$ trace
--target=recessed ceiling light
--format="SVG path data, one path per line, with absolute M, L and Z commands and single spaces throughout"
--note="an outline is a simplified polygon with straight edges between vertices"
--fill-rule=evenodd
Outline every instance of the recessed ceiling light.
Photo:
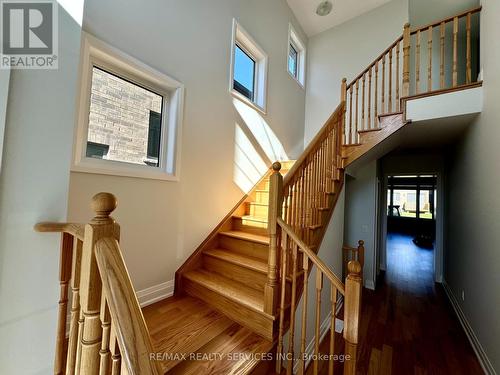
M 331 11 L 333 6 L 331 2 L 329 1 L 322 1 L 318 6 L 316 10 L 316 14 L 320 16 L 324 16 L 328 15 Z

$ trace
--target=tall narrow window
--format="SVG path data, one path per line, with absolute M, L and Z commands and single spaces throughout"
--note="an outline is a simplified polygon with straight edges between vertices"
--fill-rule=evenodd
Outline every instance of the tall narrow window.
M 306 52 L 305 45 L 299 37 L 297 33 L 291 24 L 289 26 L 288 50 L 287 63 L 287 70 L 292 78 L 294 78 L 301 86 L 305 86 L 305 72 Z
M 233 31 L 230 85 L 230 92 L 237 98 L 262 112 L 266 112 L 266 102 L 267 56 L 250 35 L 233 19 Z
M 252 101 L 254 100 L 255 74 L 255 59 L 247 53 L 238 45 L 235 46 L 234 69 L 234 83 L 233 88 L 247 98 Z

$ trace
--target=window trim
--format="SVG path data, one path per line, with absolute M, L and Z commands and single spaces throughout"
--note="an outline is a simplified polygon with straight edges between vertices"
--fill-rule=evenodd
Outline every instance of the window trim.
M 82 44 L 82 56 L 80 70 L 80 87 L 78 113 L 74 143 L 74 154 L 71 171 L 119 176 L 172 181 L 179 181 L 180 172 L 181 138 L 181 130 L 183 118 L 184 85 L 172 78 L 152 68 L 138 60 L 84 32 Z M 86 156 L 86 145 L 88 138 L 88 129 L 92 75 L 92 71 L 94 66 L 144 88 L 150 90 L 159 95 L 163 96 L 162 111 L 161 139 L 159 167 L 129 163 L 104 159 L 91 158 Z
M 289 23 L 288 42 L 286 50 L 286 61 L 285 68 L 290 77 L 296 82 L 298 83 L 301 88 L 305 88 L 306 62 L 306 49 L 305 45 L 300 38 L 298 34 L 291 23 Z M 288 62 L 290 50 L 290 46 L 293 46 L 297 53 L 297 77 L 290 72 L 288 68 Z
M 267 82 L 268 56 L 263 50 L 255 41 L 235 19 L 233 19 L 232 29 L 230 70 L 229 79 L 229 91 L 232 95 L 253 108 L 266 115 L 267 91 Z M 255 61 L 254 88 L 254 100 L 252 101 L 237 91 L 233 88 L 235 56 L 235 49 L 236 44 Z

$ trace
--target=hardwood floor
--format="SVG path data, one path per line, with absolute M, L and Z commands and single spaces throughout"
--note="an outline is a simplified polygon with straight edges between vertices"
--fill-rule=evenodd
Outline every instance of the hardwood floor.
M 458 375 L 484 374 L 441 285 L 433 283 L 433 251 L 419 248 L 412 243 L 411 237 L 391 234 L 387 239 L 388 257 L 387 272 L 379 278 L 376 292 L 364 289 L 363 294 L 363 309 L 360 328 L 360 344 L 358 350 L 358 373 L 363 374 L 399 375 L 414 374 L 449 374 Z
M 272 348 L 272 343 L 258 335 L 236 323 L 197 298 L 185 296 L 169 298 L 144 308 L 143 313 L 152 338 L 155 351 L 159 355 L 158 359 L 166 359 L 166 354 L 175 357 L 168 360 L 162 360 L 161 363 L 164 373 L 181 374 L 244 374 L 255 368 L 259 363 L 251 354 L 268 353 Z

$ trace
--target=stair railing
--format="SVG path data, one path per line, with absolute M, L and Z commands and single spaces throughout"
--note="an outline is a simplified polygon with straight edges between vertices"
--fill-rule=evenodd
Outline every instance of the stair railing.
M 344 78 L 341 85 L 341 100 L 346 102 L 346 115 L 343 145 L 358 145 L 360 133 L 379 129 L 379 116 L 402 112 L 409 97 L 416 97 L 465 88 L 479 84 L 473 68 L 474 57 L 477 56 L 478 35 L 474 35 L 473 25 L 474 17 L 478 17 L 481 7 L 477 7 L 422 27 L 411 30 L 409 22 L 403 26 L 403 34 L 399 37 L 357 76 L 349 84 Z M 439 77 L 433 67 L 435 59 L 439 59 Z M 446 48 L 446 39 L 451 39 L 451 49 Z M 434 43 L 434 33 L 438 36 L 438 43 Z M 447 56 L 447 51 L 451 52 L 451 56 Z M 461 27 L 465 32 L 460 34 Z M 422 86 L 425 81 L 426 87 Z M 425 62 L 422 56 L 426 57 Z
M 329 331 L 328 374 L 333 374 L 336 353 L 335 340 L 335 331 L 338 306 L 340 296 L 344 297 L 344 324 L 343 335 L 345 346 L 344 374 L 352 375 L 356 374 L 356 360 L 361 302 L 361 265 L 356 261 L 351 261 L 348 266 L 349 273 L 345 285 L 315 253 L 315 252 L 300 239 L 293 229 L 280 218 L 276 218 L 281 234 L 281 290 L 278 340 L 276 362 L 276 372 L 281 373 L 284 360 L 286 360 L 286 374 L 290 375 L 297 370 L 299 374 L 304 374 L 309 361 L 309 353 L 313 366 L 313 373 L 318 374 L 320 359 L 321 329 L 321 299 L 325 278 L 330 286 Z M 308 284 L 309 274 L 314 268 L 316 272 L 315 282 L 316 298 L 315 306 L 314 345 L 313 353 L 306 352 L 307 320 L 309 298 L 308 293 Z M 296 306 L 302 288 L 302 308 L 300 340 L 299 354 L 295 356 Z M 284 354 L 284 335 L 288 327 L 288 350 Z M 287 291 L 288 280 L 292 280 L 291 290 Z
M 153 349 L 146 325 L 118 244 L 120 233 L 119 226 L 110 215 L 116 207 L 116 198 L 110 193 L 98 193 L 92 200 L 91 206 L 97 215 L 86 225 L 70 223 L 38 223 L 34 229 L 40 232 L 62 232 L 62 241 L 60 263 L 60 294 L 54 368 L 54 374 L 78 374 L 93 375 L 125 373 L 131 375 L 151 374 L 156 375 L 161 373 L 158 363 L 149 359 Z M 68 311 L 68 291 L 70 283 L 72 296 L 71 307 Z M 70 322 L 68 336 L 66 330 L 68 312 L 70 316 Z

